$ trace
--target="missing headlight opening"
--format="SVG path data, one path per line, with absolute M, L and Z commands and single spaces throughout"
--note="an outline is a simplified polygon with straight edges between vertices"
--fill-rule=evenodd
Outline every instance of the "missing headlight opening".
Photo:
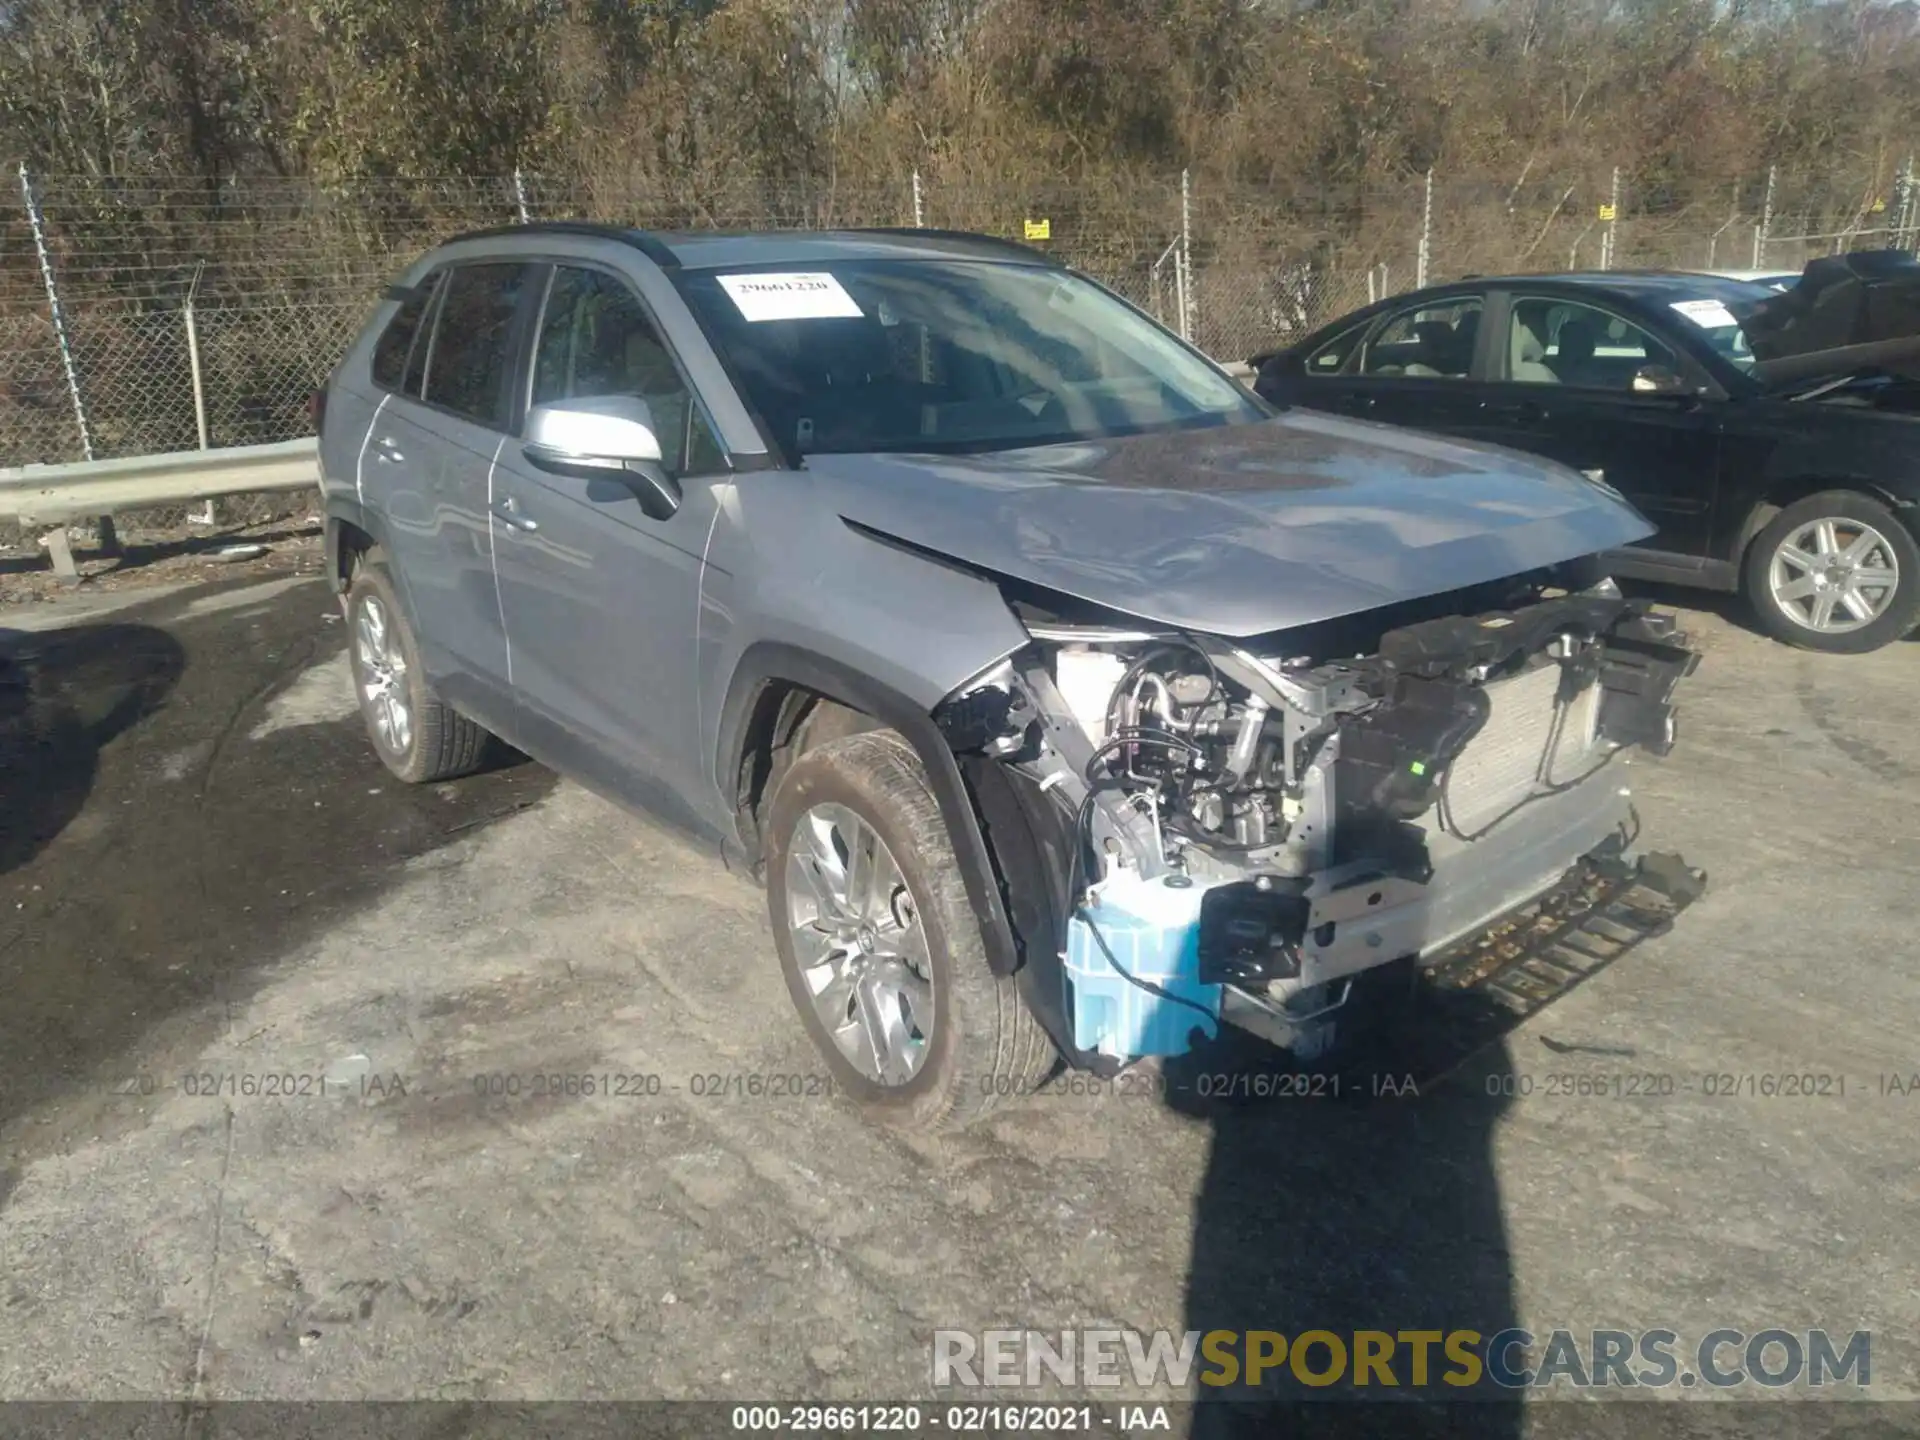
M 1570 590 L 1566 576 L 1546 571 L 1499 595 L 1448 595 L 1342 627 L 1235 640 L 1012 602 L 1033 644 L 955 694 L 938 716 L 951 745 L 1006 767 L 1027 786 L 1067 861 L 1048 898 L 1060 920 L 1057 965 L 1063 1050 L 1110 1063 L 1183 1054 L 1228 1022 L 1316 1062 L 1342 1037 L 1356 982 L 1395 963 L 1412 973 L 1458 974 L 1461 946 L 1568 883 L 1584 865 L 1636 879 L 1623 854 L 1633 819 L 1620 762 L 1633 747 L 1664 754 L 1673 741 L 1672 691 L 1698 660 L 1668 619 L 1623 598 L 1609 580 Z M 1493 968 L 1472 965 L 1478 983 L 1503 988 Z

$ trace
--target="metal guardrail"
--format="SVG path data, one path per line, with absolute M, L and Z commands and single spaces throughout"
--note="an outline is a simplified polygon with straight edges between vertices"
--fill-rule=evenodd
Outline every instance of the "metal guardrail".
M 311 437 L 272 444 L 174 452 L 105 460 L 0 468 L 0 518 L 56 526 L 46 542 L 57 573 L 70 580 L 78 577 L 65 527 L 71 519 L 148 506 L 183 503 L 242 493 L 295 490 L 319 485 L 318 443 Z
M 242 493 L 288 491 L 319 485 L 318 443 L 311 437 L 269 444 L 171 452 L 103 460 L 0 468 L 0 519 L 54 527 L 45 540 L 57 574 L 71 581 L 78 578 L 65 525 L 75 518 L 106 515 L 126 509 L 191 502 Z M 1222 368 L 1242 383 L 1251 383 L 1255 371 L 1244 362 L 1227 362 Z

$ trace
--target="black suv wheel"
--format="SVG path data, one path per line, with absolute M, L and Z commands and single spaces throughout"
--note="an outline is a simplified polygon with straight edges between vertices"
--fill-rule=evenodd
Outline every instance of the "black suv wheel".
M 1783 509 L 1752 543 L 1744 563 L 1744 587 L 1761 625 L 1777 639 L 1805 648 L 1833 653 L 1865 653 L 1900 638 L 1920 620 L 1920 549 L 1903 521 L 1878 501 L 1856 492 L 1834 491 L 1812 495 Z

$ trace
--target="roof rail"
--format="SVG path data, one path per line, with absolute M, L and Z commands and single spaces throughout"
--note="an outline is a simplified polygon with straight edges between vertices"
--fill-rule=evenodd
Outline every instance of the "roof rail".
M 924 227 L 888 226 L 850 227 L 846 233 L 868 233 L 971 242 L 1006 251 L 1062 269 L 1060 262 L 1045 252 L 1024 243 L 996 236 L 970 231 Z
M 631 245 L 662 268 L 679 268 L 679 259 L 669 247 L 653 233 L 633 227 L 577 220 L 541 220 L 491 227 L 459 234 L 442 243 L 481 239 L 488 239 L 532 233 L 572 234 L 614 240 Z

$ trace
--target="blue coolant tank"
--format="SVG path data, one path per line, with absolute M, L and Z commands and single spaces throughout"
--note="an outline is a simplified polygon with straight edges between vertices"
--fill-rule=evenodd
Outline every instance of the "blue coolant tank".
M 1217 1034 L 1221 987 L 1198 982 L 1197 941 L 1202 888 L 1175 876 L 1146 880 L 1122 871 L 1090 889 L 1087 906 L 1070 921 L 1065 969 L 1068 1006 L 1077 1047 L 1119 1057 L 1180 1055 L 1189 1051 L 1196 1028 L 1209 1038 Z M 1113 956 L 1133 975 L 1201 1008 L 1197 1010 L 1150 993 L 1129 981 L 1108 960 L 1089 925 L 1089 915 Z

